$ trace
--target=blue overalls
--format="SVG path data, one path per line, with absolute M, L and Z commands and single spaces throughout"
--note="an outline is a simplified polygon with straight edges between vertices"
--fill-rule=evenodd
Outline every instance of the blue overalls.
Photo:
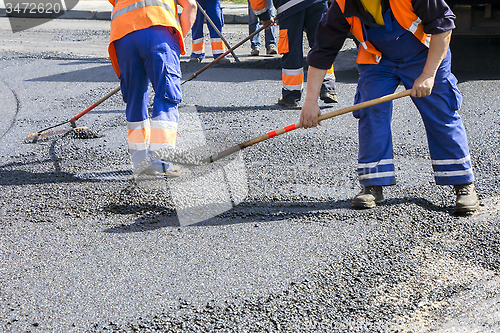
M 436 184 L 441 185 L 453 185 L 470 183 L 474 181 L 465 129 L 457 112 L 461 105 L 462 97 L 456 85 L 457 80 L 451 72 L 451 54 L 448 48 L 447 54 L 438 69 L 431 95 L 421 98 L 412 98 L 421 115 L 426 130 L 428 143 Z M 384 15 L 385 26 L 366 28 L 367 38 L 383 55 L 379 65 L 358 64 L 359 77 L 355 103 L 359 103 L 394 93 L 400 82 L 408 89 L 412 88 L 414 82 L 422 72 L 427 58 L 428 48 L 411 33 L 405 29 L 392 17 L 390 9 Z M 352 112 L 354 116 L 359 119 L 358 129 L 359 141 L 358 166 L 358 178 L 362 186 L 389 185 L 395 184 L 395 171 L 393 157 L 393 147 L 391 131 L 392 101 Z
M 278 52 L 283 55 L 281 59 L 282 69 L 282 95 L 286 100 L 297 101 L 301 100 L 304 78 L 303 34 L 305 30 L 310 48 L 314 47 L 316 31 L 318 24 L 328 7 L 326 1 L 321 1 L 291 15 L 286 16 L 278 20 L 280 32 L 280 39 L 278 47 Z M 321 87 L 328 92 L 335 92 L 335 77 L 333 73 L 327 73 Z M 291 77 L 292 83 L 288 82 Z
M 126 117 L 128 126 L 128 146 L 134 167 L 138 167 L 141 162 L 149 158 L 156 151 L 163 148 L 175 148 L 178 121 L 179 117 L 177 106 L 182 100 L 182 95 L 180 85 L 181 72 L 180 67 L 180 46 L 174 29 L 162 26 L 153 26 L 146 29 L 138 30 L 128 34 L 114 42 L 118 61 L 121 72 L 120 76 L 122 96 L 126 104 Z M 152 162 L 148 169 L 159 171 L 166 171 L 172 167 L 173 163 L 157 160 Z M 149 101 L 148 92 L 148 85 L 150 81 L 155 93 L 151 119 L 149 119 L 148 110 Z

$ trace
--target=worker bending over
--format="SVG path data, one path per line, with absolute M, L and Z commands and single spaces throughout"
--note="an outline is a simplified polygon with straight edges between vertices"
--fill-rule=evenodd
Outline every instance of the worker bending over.
M 178 105 L 182 98 L 180 86 L 181 75 L 179 58 L 181 54 L 185 54 L 184 38 L 191 28 L 196 16 L 196 0 L 156 0 L 152 1 L 132 0 L 109 0 L 114 6 L 112 14 L 109 53 L 113 67 L 120 80 L 123 98 L 126 104 L 126 117 L 128 125 L 128 146 L 134 167 L 150 157 L 156 151 L 162 148 L 175 147 L 178 121 Z M 180 176 L 180 168 L 167 161 L 156 160 L 151 163 L 145 171 L 150 174 L 173 176 Z M 151 81 L 155 94 L 151 120 L 148 115 L 148 81 Z M 179 22 L 177 10 L 177 2 L 183 9 Z
M 301 96 L 304 77 L 303 32 L 306 31 L 307 36 L 310 47 L 313 47 L 315 42 L 314 38 L 318 24 L 322 16 L 327 10 L 327 0 L 274 0 L 273 2 L 277 12 L 276 19 L 278 20 L 279 30 L 278 53 L 283 55 L 281 60 L 282 66 L 282 93 L 277 104 L 288 107 L 294 107 L 298 106 Z M 332 65 L 331 63 L 328 72 L 324 78 L 321 86 L 320 97 L 325 103 L 337 103 L 337 97 L 335 91 L 335 78 Z M 270 12 L 271 5 L 270 0 L 250 0 L 251 7 L 264 25 L 274 21 Z
M 309 65 L 306 97 L 300 117 L 301 126 L 305 128 L 316 126 L 320 111 L 317 101 L 322 81 L 327 69 L 331 67 L 350 30 L 360 43 L 357 59 L 359 75 L 355 104 L 360 103 L 394 93 L 400 82 L 411 91 L 412 100 L 420 112 L 426 131 L 436 185 L 453 185 L 457 196 L 455 210 L 458 214 L 475 211 L 479 204 L 473 184 L 474 179 L 465 130 L 457 110 L 461 107 L 462 96 L 457 88 L 457 81 L 451 72 L 451 57 L 449 45 L 455 17 L 444 0 L 334 0 L 328 11 L 319 24 L 316 35 L 316 43 L 306 59 Z M 359 138 L 358 175 L 362 190 L 352 201 L 352 208 L 371 208 L 383 199 L 382 186 L 396 184 L 391 131 L 392 101 L 353 112 L 359 120 L 358 132 Z

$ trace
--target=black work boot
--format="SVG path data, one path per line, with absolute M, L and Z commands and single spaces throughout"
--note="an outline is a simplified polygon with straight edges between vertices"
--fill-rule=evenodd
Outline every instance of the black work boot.
M 355 196 L 351 203 L 351 207 L 358 209 L 371 208 L 375 207 L 377 202 L 381 202 L 383 199 L 382 186 L 368 186 L 362 188 L 361 192 Z
M 455 212 L 459 214 L 470 213 L 476 211 L 479 205 L 479 203 L 475 188 L 473 183 L 454 185 L 454 189 L 457 197 L 456 199 Z
M 282 96 L 282 97 L 279 98 L 278 103 L 279 105 L 287 107 L 296 107 L 299 105 L 299 101 L 298 100 L 288 99 Z
M 333 89 L 328 89 L 324 86 L 322 86 L 320 92 L 320 98 L 323 102 L 328 103 L 337 103 L 338 101 L 335 90 Z

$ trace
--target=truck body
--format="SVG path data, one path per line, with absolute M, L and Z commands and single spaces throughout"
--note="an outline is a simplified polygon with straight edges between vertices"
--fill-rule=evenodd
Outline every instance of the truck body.
M 445 0 L 457 17 L 455 21 L 456 28 L 453 32 L 454 35 L 476 36 L 500 36 L 500 0 Z

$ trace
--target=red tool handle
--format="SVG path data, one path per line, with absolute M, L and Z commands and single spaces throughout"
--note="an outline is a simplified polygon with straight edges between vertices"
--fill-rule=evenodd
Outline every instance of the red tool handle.
M 223 151 L 210 156 L 203 162 L 211 163 L 224 157 L 250 146 L 255 144 L 296 129 L 300 127 L 300 123 L 296 123 L 267 133 L 229 148 Z M 409 89 L 404 91 L 388 95 L 351 106 L 337 110 L 318 116 L 318 122 L 324 120 L 340 115 L 357 110 L 379 104 L 410 95 L 411 89 Z

